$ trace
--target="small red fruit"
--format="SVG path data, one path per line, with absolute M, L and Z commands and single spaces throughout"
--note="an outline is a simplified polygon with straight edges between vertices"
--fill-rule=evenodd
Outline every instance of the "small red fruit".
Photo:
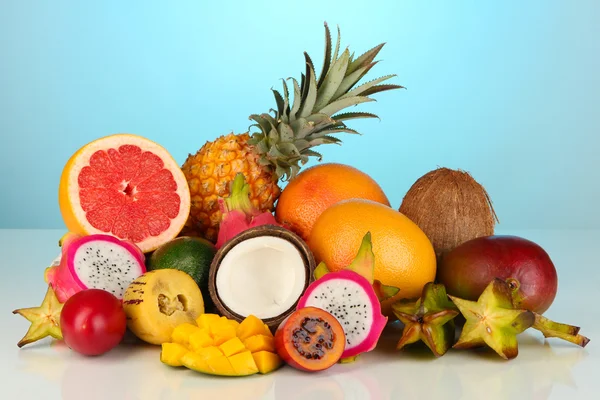
M 65 343 L 73 350 L 84 355 L 100 355 L 117 346 L 124 336 L 126 329 L 126 316 L 120 300 L 110 293 L 99 289 L 88 289 L 79 292 L 70 297 L 64 305 L 61 315 L 60 324 Z
M 334 365 L 340 358 L 345 348 L 345 335 L 342 327 L 336 318 L 326 311 L 315 307 L 306 307 L 296 311 L 280 324 L 275 334 L 275 345 L 278 355 L 288 364 L 297 369 L 305 371 L 322 371 Z
M 513 300 L 517 308 L 526 309 L 541 314 L 549 308 L 556 296 L 558 283 L 556 269 L 549 256 L 543 248 L 531 241 L 515 236 L 496 235 L 481 237 L 465 242 L 446 254 L 441 261 L 438 270 L 437 279 L 446 286 L 448 294 L 464 299 L 475 301 L 481 295 L 488 284 L 495 278 L 499 278 L 507 282 L 512 291 Z

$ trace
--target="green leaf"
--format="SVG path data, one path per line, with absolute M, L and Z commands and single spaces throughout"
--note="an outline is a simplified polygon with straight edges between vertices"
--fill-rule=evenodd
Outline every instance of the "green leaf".
M 325 21 L 325 52 L 323 60 L 323 66 L 318 80 L 317 87 L 321 87 L 322 83 L 323 82 L 331 64 L 331 49 L 332 51 L 331 34 L 329 28 Z
M 274 89 L 271 89 L 274 95 L 276 101 L 277 107 L 277 118 L 279 118 L 282 114 L 283 116 L 284 108 L 284 100 L 281 95 L 280 92 Z
M 363 112 L 346 112 L 348 113 L 343 113 L 332 116 L 333 119 L 337 121 L 344 121 L 353 119 L 368 118 L 375 118 L 379 119 L 380 118 L 376 115 L 371 113 Z
M 253 114 L 248 118 L 256 122 L 259 126 L 264 135 L 266 135 L 270 131 L 271 127 L 270 123 L 261 115 L 255 114 Z
M 319 134 L 325 134 L 327 135 L 335 133 L 348 133 L 353 134 L 362 135 L 361 133 L 353 129 L 346 127 L 345 128 L 325 129 L 327 130 L 320 131 Z
M 289 176 L 288 170 L 287 170 L 283 168 L 278 165 L 276 165 L 276 170 L 275 172 L 277 176 L 278 177 L 283 180 L 287 180 L 284 178 L 287 176 Z
M 271 129 L 276 129 L 278 122 L 274 117 L 268 114 L 264 113 L 260 115 L 269 123 Z
M 281 152 L 279 150 L 277 146 L 276 145 L 272 145 L 267 153 L 267 155 L 272 159 L 276 159 L 285 158 L 285 155 Z
M 369 89 L 366 90 L 361 93 L 362 96 L 368 96 L 379 92 L 396 89 L 400 89 L 404 88 L 403 86 L 392 84 L 384 84 L 382 85 L 374 86 Z
M 322 136 L 324 137 L 317 138 L 310 141 L 309 144 L 312 148 L 313 147 L 324 144 L 338 144 L 342 142 L 341 140 L 332 136 Z
M 290 110 L 289 105 L 289 93 L 286 81 L 282 78 L 283 87 L 283 91 L 284 93 L 283 98 L 284 102 L 283 106 L 283 110 L 281 114 L 282 116 L 282 120 L 287 123 L 289 120 L 289 114 Z
M 330 101 L 340 85 L 346 73 L 348 65 L 349 51 L 346 49 L 342 54 L 339 59 L 335 61 L 324 81 L 322 86 L 319 89 L 319 91 L 315 105 L 315 109 L 319 110 L 326 106 Z
M 277 144 L 279 141 L 279 135 L 277 129 L 273 128 L 269 131 L 268 137 L 269 143 L 272 146 L 275 144 Z M 271 147 L 272 150 L 273 147 Z
M 369 89 L 382 82 L 396 76 L 395 74 L 391 74 L 393 75 L 388 75 L 372 80 L 361 85 L 340 97 L 340 99 L 343 98 L 361 95 L 365 95 L 363 93 Z
M 304 139 L 295 139 L 294 142 L 294 144 L 296 147 L 300 152 L 300 153 L 305 149 L 309 147 L 308 144 L 309 143 L 308 140 Z
M 279 143 L 277 146 L 279 151 L 284 154 L 285 158 L 285 159 L 289 159 L 293 157 L 298 157 L 300 154 L 298 150 L 294 144 L 292 143 Z
M 364 67 L 350 74 L 345 76 L 342 81 L 332 98 L 332 99 L 336 99 L 344 94 L 359 81 L 361 77 L 365 71 L 367 67 Z
M 290 143 L 294 141 L 294 132 L 291 127 L 288 124 L 281 122 L 278 127 L 279 135 L 280 142 L 285 143 Z
M 337 37 L 336 46 L 333 54 L 332 61 L 332 62 L 336 62 L 339 53 L 341 41 L 341 34 L 339 26 L 337 26 Z
M 314 123 L 313 131 L 318 131 L 328 127 L 336 123 L 330 116 L 322 113 L 316 113 L 311 115 L 306 119 L 310 123 Z
M 368 97 L 362 96 L 355 96 L 353 97 L 349 97 L 342 99 L 337 100 L 331 103 L 322 109 L 319 110 L 319 113 L 325 114 L 330 116 L 341 110 L 351 106 L 353 106 L 361 103 L 375 101 L 375 100 Z
M 308 88 L 306 96 L 301 107 L 299 117 L 307 117 L 312 114 L 317 97 L 318 91 L 316 82 L 315 77 L 314 68 L 310 65 L 308 55 L 305 53 L 307 60 L 307 78 L 306 78 L 308 82 L 307 87 Z
M 266 138 L 264 138 L 255 144 L 254 145 L 256 149 L 257 149 L 259 154 L 263 154 L 268 152 L 269 151 L 269 147 Z
M 348 69 L 348 73 L 351 73 L 362 67 L 363 67 L 371 63 L 382 48 L 386 43 L 382 43 L 369 50 L 360 56 L 349 65 Z
M 308 90 L 306 79 L 306 77 L 304 73 L 301 73 L 301 81 L 300 85 L 301 89 L 301 105 L 305 101 Z
M 293 78 L 289 78 L 293 81 L 294 92 L 293 97 L 294 95 L 292 107 L 290 112 L 289 117 L 290 122 L 294 122 L 296 119 L 296 115 L 300 108 L 301 104 L 301 89 L 299 85 L 297 80 Z
M 294 164 L 291 166 L 291 170 L 290 179 L 292 179 L 296 176 L 297 176 L 300 171 L 301 168 L 298 165 Z
M 290 124 L 290 125 L 294 132 L 295 140 L 302 139 L 309 135 L 314 129 L 314 123 L 310 125 L 306 118 L 298 118 Z
M 310 149 L 307 149 L 302 151 L 302 154 L 309 156 L 315 157 L 319 160 L 317 161 L 322 161 L 322 155 L 319 153 L 315 151 Z

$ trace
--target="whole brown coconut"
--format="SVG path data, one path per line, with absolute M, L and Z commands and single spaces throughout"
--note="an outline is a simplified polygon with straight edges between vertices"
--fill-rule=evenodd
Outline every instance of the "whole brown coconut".
M 445 168 L 439 168 L 426 174 L 417 180 L 408 191 L 404 198 L 399 211 L 416 223 L 425 233 L 432 243 L 438 258 L 466 241 L 483 236 L 493 235 L 495 224 L 498 220 L 490 198 L 484 187 L 474 180 L 470 174 L 464 171 Z

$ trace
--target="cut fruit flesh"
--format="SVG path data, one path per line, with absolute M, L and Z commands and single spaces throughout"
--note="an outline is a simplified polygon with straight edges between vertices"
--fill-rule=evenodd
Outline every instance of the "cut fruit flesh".
M 190 344 L 189 341 L 190 337 L 200 329 L 198 327 L 190 323 L 184 323 L 177 326 L 173 329 L 171 336 L 171 342 L 179 344 L 188 348 Z
M 176 237 L 187 220 L 190 206 L 190 194 L 186 179 L 178 165 L 165 149 L 150 140 L 134 135 L 121 134 L 104 137 L 87 144 L 73 155 L 64 168 L 59 187 L 59 197 L 60 209 L 68 229 L 73 232 L 83 234 L 104 233 L 134 242 L 145 252 L 152 251 L 162 244 Z
M 280 367 L 283 363 L 283 361 L 276 353 L 268 351 L 260 351 L 252 353 L 255 363 L 258 369 L 259 373 L 266 374 L 275 370 Z
M 187 323 L 191 325 L 195 323 L 195 319 L 204 312 L 204 304 L 201 292 L 194 280 L 187 273 L 173 269 L 162 269 L 147 272 L 132 282 L 125 292 L 123 304 L 123 308 L 128 318 L 128 327 L 137 337 L 149 343 L 159 345 L 172 340 L 173 331 L 182 324 Z M 181 341 L 185 343 L 185 333 L 181 331 Z
M 325 310 L 333 315 L 342 325 L 345 335 L 345 350 L 342 357 L 348 361 L 353 357 L 365 352 L 371 351 L 375 346 L 388 319 L 382 315 L 379 301 L 373 288 L 367 279 L 352 270 L 340 270 L 340 271 L 327 274 L 311 284 L 298 303 L 298 309 L 310 306 Z
M 352 281 L 344 281 L 332 280 L 331 282 L 323 286 L 312 292 L 305 305 L 321 308 L 325 306 L 323 302 L 327 302 L 328 307 L 328 311 L 337 317 L 344 318 L 342 321 L 346 320 L 359 321 L 364 329 L 358 329 L 354 331 L 345 331 L 347 344 L 352 343 L 360 343 L 366 339 L 369 334 L 369 330 L 367 328 L 371 326 L 373 322 L 373 312 L 371 312 L 369 304 L 358 306 L 347 306 L 344 298 L 340 298 L 333 296 L 322 301 L 322 296 L 325 296 L 331 289 L 335 292 L 340 291 L 340 287 L 348 290 L 343 290 L 344 294 L 347 292 L 347 296 L 354 296 L 359 301 L 359 296 L 362 295 L 363 289 L 360 285 Z
M 302 294 L 307 277 L 303 257 L 299 250 L 287 240 L 272 236 L 259 236 L 241 242 L 227 253 L 223 259 L 216 274 L 216 285 L 219 298 L 233 312 L 243 317 L 254 315 L 262 319 L 266 319 L 276 317 L 291 309 Z
M 294 312 L 281 324 L 275 335 L 275 345 L 279 356 L 287 363 L 295 368 L 306 371 L 320 371 L 328 368 L 337 363 L 345 349 L 345 335 L 341 324 L 334 316 L 322 309 L 314 307 L 305 307 Z
M 184 323 L 176 327 L 172 336 L 172 341 L 187 342 L 189 346 L 185 346 L 179 343 L 162 343 L 161 362 L 170 366 L 176 367 L 182 365 L 199 372 L 213 375 L 232 376 L 244 376 L 259 373 L 265 374 L 278 368 L 284 361 L 276 354 L 271 334 L 258 317 L 251 316 L 242 321 L 241 328 L 238 332 L 233 331 L 232 321 L 212 314 L 204 314 L 196 320 L 206 325 L 201 328 L 189 323 Z M 244 342 L 237 334 L 249 334 L 257 330 L 260 334 L 248 337 Z M 234 336 L 228 340 L 224 340 L 232 331 Z M 229 332 L 225 335 L 223 329 Z
M 260 319 L 253 315 L 247 316 L 238 327 L 236 331 L 236 335 L 243 341 L 253 336 L 262 334 L 268 336 L 273 336 L 267 326 L 264 325 Z
M 267 351 L 274 352 L 275 350 L 274 339 L 271 337 L 263 335 L 256 335 L 250 337 L 244 341 L 244 346 L 252 352 Z
M 141 274 L 145 272 L 144 259 L 139 257 L 139 249 L 130 243 L 120 241 L 108 235 L 92 235 L 82 237 L 77 240 L 78 247 L 72 246 L 67 249 L 67 263 L 75 280 L 86 288 L 97 288 L 110 292 L 121 300 L 128 285 Z
M 229 357 L 229 361 L 231 364 L 235 372 L 239 376 L 250 375 L 259 372 L 259 370 L 250 351 L 244 351 Z
M 170 366 L 177 367 L 182 366 L 181 359 L 188 351 L 186 347 L 180 344 L 176 343 L 163 343 L 160 357 L 162 362 Z

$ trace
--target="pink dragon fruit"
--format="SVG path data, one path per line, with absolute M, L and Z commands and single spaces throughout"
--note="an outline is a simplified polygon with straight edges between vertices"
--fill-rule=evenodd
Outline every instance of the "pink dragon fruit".
M 320 308 L 327 311 L 336 317 L 343 327 L 346 337 L 346 347 L 342 356 L 342 362 L 351 360 L 359 354 L 370 351 L 375 348 L 388 319 L 382 315 L 379 300 L 370 282 L 362 276 L 352 270 L 341 270 L 337 272 L 330 272 L 311 284 L 300 299 L 297 307 L 298 309 L 310 306 Z
M 61 253 L 59 265 L 54 262 L 52 266 L 46 270 L 45 276 L 46 280 L 55 292 L 59 301 L 63 303 L 74 294 L 88 288 L 94 288 L 106 290 L 121 300 L 128 285 L 136 278 L 146 272 L 144 261 L 144 255 L 136 245 L 127 241 L 120 240 L 112 236 L 99 234 L 85 236 L 69 233 L 61 239 Z
M 229 198 L 219 198 L 219 204 L 222 215 L 222 220 L 220 224 L 216 247 L 218 249 L 223 246 L 226 242 L 240 233 L 256 226 L 269 225 L 281 226 L 270 212 L 260 212 L 251 202 L 249 196 L 250 187 L 246 183 L 243 173 L 238 173 L 232 183 Z

